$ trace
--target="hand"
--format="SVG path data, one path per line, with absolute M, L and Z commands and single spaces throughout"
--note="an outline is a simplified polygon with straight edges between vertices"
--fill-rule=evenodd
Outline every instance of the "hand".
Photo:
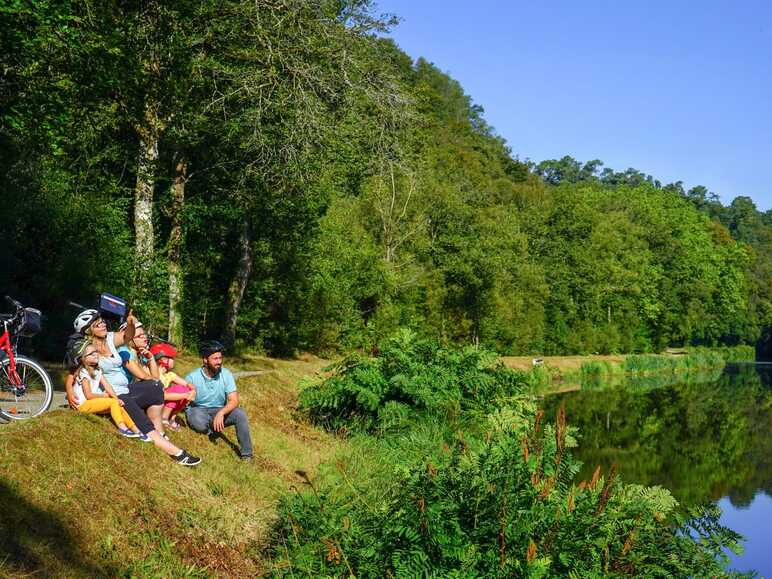
M 133 313 L 133 309 L 129 309 L 126 319 L 127 324 L 132 322 L 132 324 L 136 323 L 136 318 Z
M 123 400 L 118 398 L 117 400 L 120 406 L 123 407 L 125 404 Z
M 77 404 L 73 394 L 72 395 L 68 393 L 67 396 L 67 401 L 71 409 L 77 409 Z
M 188 401 L 192 401 L 195 400 L 195 392 L 191 391 L 186 394 L 186 398 Z
M 213 427 L 214 431 L 218 432 L 222 432 L 224 429 L 224 417 L 225 419 L 224 413 L 218 412 L 215 416 L 213 420 Z

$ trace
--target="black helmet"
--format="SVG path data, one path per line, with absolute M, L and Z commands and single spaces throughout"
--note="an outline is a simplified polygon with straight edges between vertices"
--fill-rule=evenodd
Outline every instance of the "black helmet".
M 73 334 L 68 339 L 65 354 L 65 358 L 64 363 L 67 369 L 71 370 L 78 367 L 80 364 L 82 354 L 90 340 L 79 334 Z
M 199 352 L 202 358 L 207 358 L 213 354 L 219 352 L 223 352 L 225 348 L 223 344 L 216 340 L 205 340 L 200 342 L 198 346 Z

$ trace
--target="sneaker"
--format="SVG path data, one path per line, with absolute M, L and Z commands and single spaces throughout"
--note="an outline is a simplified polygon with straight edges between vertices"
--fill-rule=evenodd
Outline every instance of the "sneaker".
M 137 432 L 135 432 L 129 429 L 119 428 L 118 429 L 119 433 L 123 436 L 129 438 L 137 438 L 141 436 L 141 434 Z
M 243 455 L 245 456 L 240 456 L 240 460 L 243 462 L 249 463 L 253 462 L 253 456 L 249 455 Z
M 138 437 L 137 437 L 140 441 L 145 442 L 152 442 L 152 439 L 147 435 L 148 434 L 140 433 Z
M 167 425 L 169 429 L 176 432 L 180 430 L 181 426 L 176 420 L 172 419 Z
M 184 466 L 193 466 L 197 465 L 201 462 L 201 458 L 190 455 L 184 448 L 178 456 L 172 456 L 172 459 L 178 463 Z

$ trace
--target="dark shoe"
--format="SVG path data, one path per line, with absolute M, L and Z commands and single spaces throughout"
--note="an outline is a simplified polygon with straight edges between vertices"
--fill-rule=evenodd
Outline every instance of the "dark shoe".
M 245 456 L 240 456 L 240 459 L 241 461 L 250 463 L 253 462 L 253 456 L 249 455 Z
M 178 463 L 184 466 L 196 466 L 202 461 L 201 458 L 190 455 L 187 451 L 183 449 L 179 456 L 172 456 L 172 459 Z

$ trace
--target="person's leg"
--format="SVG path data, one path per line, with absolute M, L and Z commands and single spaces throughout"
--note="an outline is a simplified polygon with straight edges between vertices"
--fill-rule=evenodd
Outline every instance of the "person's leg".
M 201 433 L 208 433 L 211 428 L 212 417 L 209 413 L 207 408 L 199 407 L 188 407 L 186 414 L 188 426 L 195 431 Z
M 134 398 L 133 398 L 131 393 L 119 395 L 119 398 L 124 401 L 124 409 L 131 418 L 140 432 L 146 435 L 155 429 L 152 423 Z
M 120 411 L 122 420 L 126 425 L 128 429 L 133 431 L 138 432 L 138 429 L 133 421 L 123 406 L 119 406 Z
M 246 413 L 242 408 L 238 407 L 227 415 L 224 422 L 226 426 L 230 426 L 235 425 L 236 429 L 237 437 L 240 447 L 240 453 L 242 457 L 253 457 L 253 450 L 248 420 Z
M 109 412 L 115 425 L 121 430 L 127 430 L 128 428 L 124 419 L 119 410 L 121 406 L 116 399 L 108 398 L 94 398 L 84 401 L 78 408 L 79 412 L 102 414 Z
M 149 406 L 146 410 L 148 417 L 153 424 L 156 430 L 160 433 L 164 433 L 164 428 L 162 418 L 162 413 L 163 405 L 152 405 L 154 406 Z
M 163 402 L 163 388 L 160 382 L 156 380 L 146 380 L 133 383 L 129 386 L 130 391 L 129 394 L 139 407 L 146 410 L 148 419 L 159 432 L 163 432 L 161 420 L 161 410 Z M 136 418 L 133 417 L 136 423 Z

